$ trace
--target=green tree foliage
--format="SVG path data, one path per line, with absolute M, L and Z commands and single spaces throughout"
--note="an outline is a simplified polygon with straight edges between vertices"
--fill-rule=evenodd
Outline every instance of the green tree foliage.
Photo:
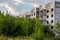
M 29 36 L 34 32 L 33 28 L 34 29 L 33 27 L 34 23 L 33 24 L 34 19 L 30 19 L 24 18 L 26 19 L 22 18 L 16 18 L 12 16 L 11 16 L 7 13 L 5 17 L 3 14 L 0 14 L 1 15 L 0 19 L 1 17 L 0 24 L 0 33 L 6 36 L 19 36 L 17 35 L 24 36 Z
M 33 29 L 30 19 L 23 19 L 21 22 L 21 26 L 23 30 L 25 36 L 30 36 L 31 32 L 32 34 Z
M 14 28 L 15 24 L 15 20 L 12 16 L 6 15 L 4 19 L 3 24 L 4 26 L 2 28 L 2 33 L 7 36 L 11 35 L 12 33 L 12 28 Z
M 58 21 L 57 25 L 57 29 L 59 29 L 60 31 L 60 23 Z
M 3 14 L 0 10 L 0 35 L 2 32 L 2 28 L 4 25 L 3 26 L 4 16 Z
M 40 21 L 40 19 L 34 19 L 22 18 L 16 18 L 12 16 L 9 15 L 7 11 L 6 14 L 7 15 L 2 15 L 5 14 L 0 11 L 0 34 L 3 34 L 5 36 L 13 36 L 11 37 L 20 36 L 27 36 L 25 37 L 31 36 L 36 40 L 43 40 L 43 39 L 48 33 L 48 36 L 53 34 L 53 32 L 52 32 L 47 28 L 49 27 L 44 26 Z
M 36 19 L 35 22 L 35 26 L 34 31 L 35 29 L 33 36 L 35 40 L 43 40 L 44 32 L 44 30 L 42 29 L 44 29 L 42 24 L 41 23 L 39 19 Z
M 44 39 L 46 37 L 47 38 L 51 38 L 55 36 L 55 33 L 54 35 L 53 30 L 52 32 L 48 25 L 44 25 L 44 36 L 45 34 Z

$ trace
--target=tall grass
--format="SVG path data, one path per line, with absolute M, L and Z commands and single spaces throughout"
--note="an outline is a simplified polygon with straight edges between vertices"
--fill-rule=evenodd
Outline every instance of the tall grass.
M 33 38 L 31 37 L 23 37 L 17 36 L 19 37 L 10 37 L 4 36 L 0 36 L 0 40 L 33 40 Z

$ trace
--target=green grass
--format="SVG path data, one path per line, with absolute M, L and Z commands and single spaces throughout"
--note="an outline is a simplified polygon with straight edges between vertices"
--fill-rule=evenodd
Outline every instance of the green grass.
M 33 40 L 33 38 L 29 37 L 18 37 L 20 36 L 16 37 L 12 37 L 0 36 L 0 40 Z

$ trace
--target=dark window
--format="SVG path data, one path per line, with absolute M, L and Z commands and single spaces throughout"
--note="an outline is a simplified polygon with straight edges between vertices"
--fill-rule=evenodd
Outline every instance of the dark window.
M 49 18 L 48 14 L 47 17 L 48 18 Z
M 53 17 L 53 14 L 50 16 Z
M 39 13 L 38 11 L 37 13 Z
M 47 14 L 49 11 L 50 10 L 47 10 Z
M 49 22 L 50 21 L 47 21 L 47 25 Z
M 51 29 L 53 29 L 53 26 L 51 26 Z
M 53 9 L 53 7 L 51 10 L 52 13 Z
M 34 15 L 35 17 L 35 12 Z
M 53 23 L 53 20 L 51 20 L 51 23 Z

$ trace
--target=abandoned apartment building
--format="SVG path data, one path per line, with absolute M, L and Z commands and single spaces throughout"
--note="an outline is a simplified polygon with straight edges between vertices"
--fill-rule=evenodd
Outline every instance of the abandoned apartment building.
M 31 10 L 28 15 L 25 16 L 28 18 L 32 18 L 30 19 L 35 18 L 40 18 L 43 24 L 45 25 L 49 25 L 50 23 L 51 27 L 49 28 L 54 29 L 55 29 L 56 25 L 56 23 L 60 22 L 60 2 L 59 1 L 55 1 L 50 3 L 49 3 L 43 6 L 37 7 Z

